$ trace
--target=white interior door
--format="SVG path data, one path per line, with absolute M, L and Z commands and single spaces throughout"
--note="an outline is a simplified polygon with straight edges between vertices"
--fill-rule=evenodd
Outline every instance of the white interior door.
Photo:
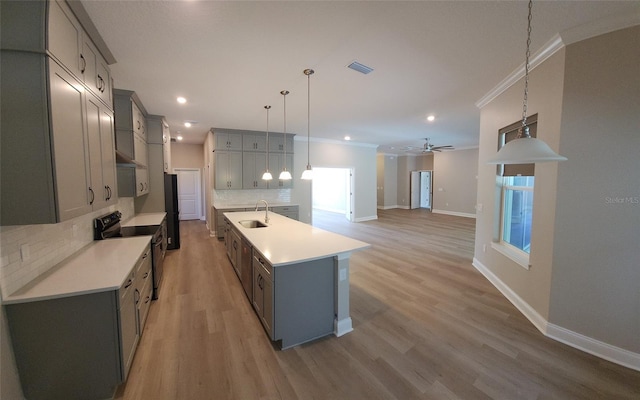
M 415 209 L 420 207 L 420 187 L 421 183 L 420 176 L 420 171 L 411 171 L 410 184 L 410 209 Z
M 200 219 L 200 212 L 201 208 L 200 203 L 201 181 L 199 169 L 173 169 L 177 176 L 178 190 L 178 205 L 180 213 L 179 216 L 180 220 L 187 220 Z
M 421 171 L 420 174 L 421 183 L 420 192 L 420 207 L 425 208 L 431 209 L 431 171 Z

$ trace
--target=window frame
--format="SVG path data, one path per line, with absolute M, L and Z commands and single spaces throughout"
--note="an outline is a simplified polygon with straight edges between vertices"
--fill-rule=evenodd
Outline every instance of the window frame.
M 496 207 L 498 214 L 495 220 L 496 227 L 495 232 L 496 237 L 492 240 L 491 247 L 525 269 L 529 270 L 531 266 L 530 264 L 531 242 L 529 245 L 529 253 L 515 246 L 504 240 L 504 228 L 506 204 L 505 203 L 507 190 L 517 190 L 530 192 L 533 196 L 535 185 L 535 164 L 530 164 L 510 165 L 506 169 L 504 164 L 498 164 L 496 170 L 497 183 L 499 189 Z M 522 121 L 518 121 L 498 130 L 498 150 L 508 142 L 507 138 L 510 133 L 513 141 L 513 132 L 518 130 L 522 125 Z M 516 176 L 529 176 L 533 177 L 533 186 L 508 185 L 507 180 Z M 526 121 L 527 126 L 530 126 L 530 133 L 532 137 L 536 136 L 538 117 L 538 113 L 528 117 Z M 532 203 L 532 213 L 535 202 L 535 198 Z M 529 235 L 532 236 L 532 227 L 531 225 Z

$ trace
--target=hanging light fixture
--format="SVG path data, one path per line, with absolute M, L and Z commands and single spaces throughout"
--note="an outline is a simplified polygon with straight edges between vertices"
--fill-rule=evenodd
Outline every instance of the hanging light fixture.
M 283 169 L 280 173 L 279 178 L 281 180 L 291 180 L 292 178 L 291 173 L 287 170 L 286 165 L 286 146 L 287 142 L 286 131 L 286 96 L 290 92 L 286 90 L 279 92 L 283 95 L 284 109 L 284 150 L 283 165 Z
M 271 107 L 270 105 L 265 105 L 264 108 L 266 109 L 267 115 L 266 141 L 267 154 L 266 155 L 266 168 L 264 173 L 262 177 L 262 179 L 268 181 L 272 180 L 272 175 L 269 170 L 268 166 L 269 160 L 269 111 Z
M 519 129 L 517 138 L 508 142 L 502 146 L 496 155 L 487 162 L 489 164 L 522 164 L 561 161 L 568 159 L 556 153 L 544 142 L 536 138 L 532 138 L 529 133 L 529 128 L 526 124 L 527 114 L 528 87 L 530 63 L 529 64 L 531 37 L 532 5 L 532 0 L 530 0 L 528 6 L 528 20 L 525 69 L 525 80 L 522 125 Z
M 314 69 L 306 69 L 302 72 L 308 77 L 308 116 L 307 139 L 307 145 L 308 143 L 307 156 L 308 160 L 306 168 L 302 174 L 301 179 L 306 180 L 311 180 L 313 175 L 312 170 L 312 166 L 311 168 L 309 157 L 310 159 L 310 75 L 314 74 Z

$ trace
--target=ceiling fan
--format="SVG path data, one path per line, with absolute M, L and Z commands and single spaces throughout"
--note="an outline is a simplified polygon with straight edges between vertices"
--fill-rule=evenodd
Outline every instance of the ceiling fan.
M 454 149 L 451 145 L 435 146 L 429 142 L 429 138 L 425 138 L 425 143 L 423 147 L 422 153 L 439 152 L 443 150 L 452 150 Z

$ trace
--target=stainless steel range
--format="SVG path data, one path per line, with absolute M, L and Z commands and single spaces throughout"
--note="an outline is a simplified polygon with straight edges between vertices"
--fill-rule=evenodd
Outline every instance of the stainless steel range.
M 152 237 L 151 241 L 152 253 L 153 300 L 157 299 L 163 271 L 163 262 L 166 250 L 164 243 L 164 236 L 166 233 L 166 225 L 160 225 L 131 226 L 123 227 L 120 225 L 122 214 L 118 210 L 94 219 L 94 240 L 100 240 L 114 238 L 118 238 L 147 235 Z

